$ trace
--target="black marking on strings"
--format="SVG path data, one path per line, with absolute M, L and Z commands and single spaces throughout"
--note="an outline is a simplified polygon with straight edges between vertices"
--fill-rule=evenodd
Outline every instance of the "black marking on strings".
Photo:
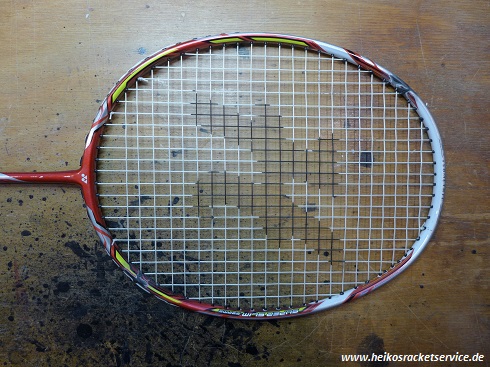
M 335 168 L 335 151 L 336 153 L 335 146 L 335 142 L 334 135 L 332 132 L 331 137 L 331 157 L 332 155 L 331 164 L 331 176 L 332 182 L 331 186 L 332 194 L 332 201 L 334 197 L 335 199 L 335 184 L 336 186 L 335 177 L 335 173 L 336 175 Z M 339 240 L 334 238 L 334 234 L 332 229 L 330 232 L 330 264 L 332 265 L 334 261 L 333 255 L 334 247 L 334 241 Z
M 225 105 L 222 106 L 223 114 L 222 112 L 223 122 L 223 137 L 226 138 L 226 120 Z
M 224 177 L 224 193 L 225 205 L 227 205 L 227 196 L 228 198 L 227 191 L 227 174 L 226 170 L 223 171 Z
M 334 240 L 333 235 L 333 231 L 331 231 L 330 234 L 330 262 L 332 266 L 334 260 L 333 259 L 333 249 L 334 245 L 333 247 Z
M 374 163 L 372 152 L 365 151 L 361 151 L 363 152 L 360 152 L 360 165 L 363 167 L 367 168 L 371 168 L 372 166 L 373 161 Z
M 265 168 L 265 190 L 268 190 L 268 175 L 269 177 L 268 168 L 268 138 L 267 117 L 268 119 L 267 110 L 267 104 L 263 104 L 264 110 L 264 116 L 263 114 L 265 128 L 264 132 L 265 142 L 264 140 L 265 146 L 264 144 Z M 265 195 L 265 199 L 266 213 L 267 213 L 268 203 L 268 195 Z M 265 223 L 265 227 L 268 228 L 268 219 L 269 215 L 268 214 L 266 214 Z
M 279 174 L 279 192 L 280 202 L 278 206 L 279 210 L 279 233 L 281 233 L 282 221 L 282 208 L 283 206 L 281 202 L 282 198 L 282 173 L 283 175 L 282 166 L 282 156 L 283 150 L 280 143 L 278 149 L 270 149 L 268 142 L 272 139 L 268 134 L 270 129 L 279 129 L 278 132 L 279 140 L 282 140 L 281 132 L 282 128 L 281 123 L 281 115 L 268 114 L 268 108 L 271 104 L 255 104 L 255 106 L 264 108 L 264 114 L 258 116 L 263 118 L 264 125 L 260 127 L 264 127 L 264 138 L 263 136 L 264 144 L 264 160 L 265 180 L 264 185 L 266 191 L 264 195 L 260 195 L 264 197 L 266 213 L 265 218 L 265 229 L 269 228 L 268 218 L 269 218 L 268 210 L 270 207 L 269 200 L 272 195 L 268 192 L 269 183 L 268 178 L 271 173 Z M 269 159 L 270 153 L 271 151 L 279 152 L 279 161 Z M 269 167 L 270 163 L 278 163 L 279 171 L 270 171 Z M 270 118 L 278 119 L 278 125 L 271 124 Z M 282 240 L 281 235 L 278 235 L 279 247 Z M 259 196 L 259 195 L 251 195 L 254 196 Z
M 196 128 L 198 125 L 198 95 L 196 91 L 195 98 L 195 118 Z
M 226 138 L 226 117 L 237 117 L 238 114 L 231 113 L 226 113 L 226 105 L 221 106 L 223 110 L 221 114 L 219 113 L 213 112 L 213 105 L 217 106 L 220 104 L 213 102 L 210 98 L 209 102 L 198 102 L 198 97 L 196 93 L 195 102 L 191 102 L 190 105 L 195 105 L 195 109 L 194 113 L 191 113 L 191 116 L 195 116 L 195 122 L 197 127 L 199 124 L 198 120 L 199 116 L 209 117 L 209 124 L 201 124 L 200 131 L 210 133 L 212 134 L 213 124 L 213 117 L 216 118 L 223 117 L 223 133 Z M 209 106 L 209 113 L 199 111 L 199 105 Z M 242 127 L 250 127 L 247 125 L 239 125 L 238 123 L 237 128 Z M 219 126 L 214 121 L 214 127 Z M 210 127 L 210 131 L 207 130 L 206 127 Z M 263 127 L 262 125 L 257 127 Z
M 268 118 L 267 111 L 267 106 L 268 105 L 264 104 L 264 123 L 265 129 L 264 131 L 265 143 L 264 147 L 265 151 L 265 188 L 268 192 L 269 187 L 268 182 L 268 155 L 268 139 L 267 116 Z M 268 210 L 269 212 L 268 203 L 269 197 L 267 194 L 265 197 L 266 212 L 265 225 L 268 229 L 268 216 L 269 218 Z M 266 272 L 268 268 L 264 268 L 264 277 L 266 278 L 267 276 Z M 266 250 L 265 256 L 267 256 L 268 243 L 265 244 Z M 267 286 L 267 278 L 265 280 L 264 285 Z M 264 294 L 267 294 L 266 290 Z M 265 304 L 264 307 L 265 309 Z
M 195 115 L 195 122 L 197 127 L 198 125 L 198 117 L 201 116 L 208 116 L 209 118 L 209 123 L 210 131 L 204 131 L 206 130 L 202 128 L 206 126 L 208 125 L 201 125 L 201 131 L 206 132 L 208 132 L 212 134 L 213 124 L 213 116 L 217 116 L 213 114 L 213 105 L 218 105 L 217 103 L 213 103 L 213 102 L 210 98 L 209 102 L 199 102 L 198 99 L 198 95 L 196 92 L 195 97 L 195 102 L 191 102 L 190 104 L 195 106 L 195 112 L 190 115 Z M 209 106 L 209 113 L 203 113 L 199 111 L 199 107 L 200 105 L 207 106 Z M 224 112 L 223 114 L 223 118 L 225 116 Z
M 295 141 L 293 138 L 292 145 L 292 152 L 293 150 L 292 157 L 292 170 L 293 174 L 295 171 Z M 294 239 L 295 235 L 295 221 L 296 220 L 292 219 L 291 224 L 291 235 Z M 295 213 L 294 212 L 294 193 L 291 202 L 291 214 Z M 293 183 L 292 188 L 294 191 L 294 174 L 293 175 Z M 292 244 L 292 248 L 294 248 L 294 241 Z M 294 257 L 294 253 L 293 251 L 292 257 Z
M 325 257 L 330 257 L 330 260 L 326 260 L 330 263 L 331 267 L 335 262 L 338 263 L 346 263 L 346 260 L 341 259 L 333 259 L 333 252 L 336 251 L 342 252 L 345 250 L 341 247 L 335 247 L 334 244 L 336 241 L 340 241 L 340 239 L 333 236 L 333 232 L 331 232 L 331 234 L 326 240 L 330 242 L 329 246 L 324 247 L 318 249 L 319 255 L 321 254 Z

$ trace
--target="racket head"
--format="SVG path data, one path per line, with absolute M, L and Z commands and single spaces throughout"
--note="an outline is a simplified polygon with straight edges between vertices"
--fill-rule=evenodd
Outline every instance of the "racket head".
M 444 157 L 440 135 L 433 119 L 426 106 L 415 92 L 404 82 L 399 78 L 387 70 L 370 60 L 354 52 L 332 45 L 326 43 L 300 37 L 278 34 L 256 33 L 236 33 L 234 34 L 223 34 L 199 39 L 195 39 L 185 42 L 169 46 L 159 51 L 143 60 L 130 69 L 115 85 L 101 105 L 95 118 L 86 140 L 85 152 L 82 158 L 82 167 L 78 173 L 82 187 L 82 189 L 87 206 L 88 214 L 99 237 L 107 252 L 115 262 L 125 273 L 132 280 L 141 288 L 147 292 L 151 293 L 160 299 L 168 303 L 206 314 L 216 316 L 247 319 L 261 319 L 280 318 L 303 315 L 333 307 L 367 294 L 392 279 L 402 271 L 411 263 L 415 260 L 427 244 L 436 227 L 438 219 L 440 215 L 443 200 L 445 175 L 444 168 Z M 364 279 L 360 276 L 355 276 L 355 281 L 348 282 L 345 286 L 343 285 L 334 292 L 321 292 L 325 296 L 321 298 L 315 295 L 305 295 L 304 301 L 287 304 L 287 302 L 272 304 L 260 305 L 259 302 L 245 302 L 243 305 L 234 301 L 234 304 L 229 304 L 222 296 L 217 296 L 216 300 L 212 297 L 201 297 L 194 294 L 190 296 L 181 290 L 186 289 L 182 285 L 185 281 L 186 275 L 179 274 L 183 277 L 179 282 L 180 286 L 176 287 L 170 282 L 163 284 L 157 276 L 144 265 L 147 260 L 139 261 L 134 261 L 131 253 L 135 252 L 133 247 L 130 251 L 128 242 L 138 243 L 137 239 L 134 234 L 129 234 L 121 239 L 119 230 L 114 228 L 114 224 L 118 220 L 113 218 L 109 219 L 107 212 L 114 216 L 113 209 L 109 209 L 111 192 L 104 197 L 103 179 L 104 175 L 103 170 L 100 165 L 101 145 L 107 144 L 108 139 L 104 138 L 104 131 L 114 122 L 114 117 L 119 118 L 117 115 L 128 105 L 128 95 L 139 93 L 137 83 L 144 84 L 153 83 L 153 81 L 147 81 L 153 79 L 153 73 L 160 67 L 165 74 L 171 67 L 181 68 L 192 64 L 196 59 L 201 58 L 206 54 L 221 53 L 224 48 L 230 49 L 238 55 L 237 58 L 243 57 L 251 59 L 256 55 L 250 56 L 250 48 L 259 55 L 256 50 L 262 49 L 265 47 L 275 48 L 280 47 L 284 51 L 297 53 L 297 58 L 300 59 L 303 53 L 318 55 L 319 60 L 323 58 L 334 63 L 340 63 L 348 68 L 347 63 L 355 67 L 349 71 L 357 69 L 368 72 L 370 78 L 374 78 L 378 80 L 378 84 L 385 84 L 387 88 L 391 88 L 391 93 L 396 95 L 395 99 L 400 98 L 405 98 L 409 111 L 420 118 L 416 123 L 420 126 L 419 139 L 427 140 L 426 143 L 430 145 L 430 152 L 424 152 L 419 154 L 430 155 L 429 161 L 433 161 L 429 179 L 431 188 L 430 199 L 426 198 L 424 204 L 418 205 L 425 208 L 419 210 L 419 214 L 421 213 L 422 217 L 419 221 L 421 224 L 417 234 L 414 238 L 407 238 L 407 245 L 401 255 L 399 249 L 397 249 L 397 258 L 393 257 L 389 262 L 390 264 L 386 265 L 387 262 L 380 259 L 378 262 L 387 266 L 383 268 L 373 269 L 352 270 L 355 272 L 367 273 L 371 277 Z M 216 133 L 208 140 L 213 141 L 217 138 L 227 142 L 219 146 L 219 150 L 227 151 L 228 149 L 237 151 L 243 149 L 238 147 L 239 143 L 231 143 L 237 140 L 236 134 L 240 134 L 240 127 L 237 128 L 234 136 L 230 139 L 225 138 L 226 134 L 226 128 L 222 127 L 220 132 Z M 360 147 L 358 154 L 358 163 L 357 165 L 359 172 L 367 166 L 376 164 L 373 157 L 376 153 L 374 148 L 367 149 L 364 153 Z M 254 151 L 253 144 L 253 140 L 258 138 L 260 135 L 271 129 L 266 128 L 264 129 L 258 127 L 249 130 L 261 130 L 259 135 L 252 135 L 248 141 L 249 147 L 246 143 L 242 143 L 241 147 L 245 147 L 243 154 L 234 156 L 235 160 L 244 159 L 250 159 L 251 152 Z M 188 100 L 186 103 L 196 108 L 201 104 L 208 104 L 206 112 L 201 113 L 196 110 L 195 114 L 191 113 L 186 114 L 195 117 L 201 115 L 212 116 L 211 108 L 220 108 L 220 105 L 215 106 L 212 101 L 206 102 L 202 99 L 197 98 L 194 100 Z M 130 207 L 135 206 L 141 206 L 141 201 L 149 200 L 157 203 L 156 199 L 146 192 L 142 194 L 141 191 L 138 193 L 130 194 L 138 201 L 138 205 L 126 205 L 126 213 L 121 218 L 126 216 L 129 223 L 129 216 Z M 163 236 L 158 232 L 153 240 L 156 252 L 163 246 L 164 247 L 170 243 L 169 235 Z M 293 222 L 297 211 L 302 208 L 305 214 L 300 216 L 300 220 L 308 217 L 308 203 L 304 202 L 297 205 L 293 204 L 289 215 L 293 217 Z M 187 269 L 182 272 L 197 273 L 197 268 L 189 269 L 192 267 L 199 267 L 199 263 L 206 263 L 207 259 L 204 258 L 200 259 L 194 259 L 183 267 Z M 198 186 L 200 178 L 192 177 L 195 192 L 188 200 L 182 196 L 181 200 L 187 200 L 190 206 L 192 206 L 192 196 L 199 197 L 199 192 L 204 189 Z M 133 123 L 138 124 L 138 113 L 131 112 L 131 115 L 134 121 L 118 122 L 122 126 L 120 131 L 130 129 L 129 125 L 125 124 Z M 241 270 L 238 268 L 230 272 L 230 283 L 240 283 L 239 279 Z M 188 219 L 186 224 L 180 224 L 180 230 L 185 233 L 185 227 L 195 225 L 199 222 L 198 218 L 194 220 Z M 224 122 L 226 114 L 233 114 L 231 118 L 236 120 L 237 116 L 247 115 L 244 113 L 239 114 L 226 112 L 224 109 L 216 116 L 221 116 Z M 209 134 L 209 126 L 197 123 L 196 125 L 201 132 Z M 336 115 L 336 119 L 345 119 L 347 122 L 347 116 L 350 112 L 346 110 Z M 171 150 L 172 143 L 169 143 L 165 148 L 169 154 L 182 154 L 177 150 Z M 168 197 L 169 201 L 168 208 L 172 207 L 172 196 L 167 190 L 160 196 Z M 273 103 L 261 102 L 257 102 L 256 105 L 261 108 L 268 105 L 278 103 L 277 96 Z M 179 136 L 178 131 L 173 128 L 171 132 L 167 127 L 168 132 L 166 138 L 173 136 Z M 233 260 L 235 264 L 240 262 L 240 248 L 235 248 L 236 258 Z M 333 267 L 333 251 L 328 256 L 332 256 L 323 261 Z M 323 233 L 319 236 L 323 238 L 324 222 L 314 228 Z M 268 116 L 269 112 L 266 109 L 263 114 L 258 112 L 250 113 L 261 117 Z M 287 193 L 281 192 L 278 196 L 282 198 L 288 198 L 291 202 L 291 195 Z M 261 77 L 267 78 L 266 73 L 271 67 L 267 65 L 261 73 Z M 167 90 L 167 95 L 163 95 L 162 99 L 168 103 L 171 96 Z M 292 86 L 295 77 L 291 77 L 291 80 L 287 80 L 279 81 L 279 84 L 289 82 Z M 194 147 L 196 153 L 205 146 L 198 143 Z M 239 242 L 240 233 L 231 236 L 234 242 Z M 199 276 L 192 282 L 195 286 L 204 279 Z M 400 232 L 397 228 L 390 240 L 395 244 L 395 236 Z M 205 239 L 197 235 L 194 242 L 206 242 Z M 314 80 L 310 80 L 306 78 L 301 82 L 307 84 L 317 82 Z M 221 72 L 213 69 L 218 67 L 209 65 L 210 73 Z M 305 274 L 304 279 L 309 279 L 307 273 L 312 269 L 301 269 Z M 213 203 L 205 201 L 205 204 L 197 206 L 213 207 Z M 276 263 L 281 263 L 281 255 L 276 252 Z M 227 273 L 226 265 L 222 265 L 226 267 L 216 270 L 220 273 Z M 239 204 L 232 205 L 220 203 L 214 206 L 222 205 L 233 207 L 239 207 Z M 205 276 L 209 277 L 212 276 L 213 269 L 212 266 Z M 257 232 L 267 226 L 262 223 L 256 229 Z M 240 285 L 234 292 L 237 292 L 236 298 L 240 298 Z M 173 237 L 174 229 L 167 226 L 167 230 Z M 212 231 L 213 224 L 209 224 L 206 228 L 207 232 Z M 347 142 L 344 147 L 345 155 L 349 155 Z M 296 271 L 293 264 L 287 269 L 293 273 Z M 267 264 L 259 270 L 267 274 Z M 227 282 L 226 277 L 219 281 L 220 286 Z M 173 270 L 167 270 L 167 277 L 172 277 Z M 296 252 L 292 251 L 289 260 L 294 259 Z M 166 124 L 169 125 L 169 116 L 173 113 L 167 113 Z M 352 82 L 351 81 L 343 80 L 344 87 Z M 321 283 L 317 281 L 316 287 L 322 286 L 328 282 Z M 278 69 L 282 68 L 284 64 L 278 66 L 276 62 L 274 67 Z M 166 182 L 166 187 L 173 187 L 172 183 Z M 336 98 L 335 93 L 330 93 L 332 100 Z M 176 254 L 179 252 L 177 247 L 171 254 Z M 188 236 L 196 236 L 194 232 L 189 232 Z M 206 216 L 213 217 L 212 213 L 208 211 Z M 226 185 L 216 186 L 221 189 L 227 187 Z M 222 237 L 224 232 L 220 230 L 218 235 Z M 333 145 L 329 148 L 324 148 L 326 151 L 330 149 L 334 150 Z M 322 251 L 318 250 L 317 258 L 319 258 Z M 275 286 L 280 281 L 276 280 L 272 282 Z M 334 187 L 335 178 L 329 186 Z M 261 279 L 256 282 L 261 282 L 266 283 L 265 279 Z M 274 116 L 280 116 L 281 114 L 275 111 Z M 348 201 L 344 201 L 345 207 L 349 206 Z M 321 248 L 329 246 L 334 251 L 334 246 L 326 245 Z M 155 255 L 155 262 L 157 262 L 157 258 L 162 255 Z M 305 245 L 303 252 L 309 252 Z M 183 59 L 187 59 L 185 64 L 181 64 Z M 175 261 L 182 263 L 184 259 L 180 259 Z M 274 271 L 279 273 L 282 271 L 276 268 Z M 303 286 L 300 284 L 294 284 L 294 287 Z M 344 264 L 350 262 L 344 258 Z M 261 259 L 262 263 L 266 264 L 266 260 Z M 370 243 L 369 238 L 363 242 Z M 333 136 L 327 139 L 336 140 Z M 125 221 L 120 219 L 119 225 Z M 308 98 L 318 98 L 316 95 Z M 404 148 L 410 151 L 410 146 Z M 108 159 L 106 154 L 102 159 Z M 132 159 L 136 161 L 141 161 L 133 157 Z M 130 216 L 139 217 L 133 213 Z M 254 217 L 249 212 L 248 217 Z M 184 253 L 183 249 L 186 245 L 179 250 Z M 317 152 L 322 148 L 316 147 Z M 362 130 L 360 126 L 357 126 L 358 130 Z M 322 157 L 318 157 L 318 161 L 321 161 Z M 182 175 L 186 175 L 185 168 Z M 411 147 L 416 150 L 415 144 Z M 259 149 L 265 150 L 262 145 Z M 306 151 L 309 148 L 300 148 Z M 269 217 L 269 214 L 265 214 L 264 217 Z M 248 293 L 244 298 L 251 296 Z M 142 111 L 143 114 L 148 113 L 148 109 L 146 112 Z M 180 180 L 184 181 L 185 178 L 181 177 Z M 421 173 L 423 168 L 418 168 Z M 179 194 L 186 195 L 183 191 Z M 139 208 L 140 213 L 140 215 L 143 209 Z M 248 260 L 253 263 L 253 258 Z M 254 171 L 251 167 L 248 171 Z M 247 195 L 243 191 L 241 195 Z M 323 253 L 329 253 L 326 249 Z M 161 94 L 165 93 L 162 88 Z M 213 160 L 212 154 L 209 159 Z M 168 252 L 164 255 L 170 256 Z M 169 220 L 170 215 L 165 219 Z M 180 221 L 187 220 L 180 218 Z M 227 221 L 222 219 L 224 224 Z M 145 257 L 148 250 L 145 250 Z M 277 57 L 278 62 L 281 57 Z M 304 87 L 305 91 L 309 87 Z M 350 140 L 347 136 L 345 140 Z M 393 186 L 398 186 L 396 182 Z M 217 198 L 217 194 L 213 194 L 213 195 Z M 307 199 L 309 194 L 305 194 Z M 365 251 L 365 253 L 370 253 L 370 251 Z M 310 150 L 315 151 L 314 147 Z M 206 177 L 207 181 L 211 178 Z M 127 198 L 131 195 L 126 194 Z M 332 213 L 331 217 L 336 216 Z M 202 226 L 197 225 L 198 229 Z M 320 63 L 325 62 L 322 59 Z M 335 159 L 329 159 L 333 162 Z M 412 173 L 415 176 L 417 172 Z M 190 240 L 184 242 L 190 243 Z M 168 165 L 169 170 L 172 168 Z M 281 130 L 285 126 L 281 126 Z M 426 182 L 422 185 L 426 186 Z M 134 218 L 130 220 L 138 220 Z M 280 224 L 275 223 L 276 226 Z M 321 115 L 322 111 L 318 114 Z

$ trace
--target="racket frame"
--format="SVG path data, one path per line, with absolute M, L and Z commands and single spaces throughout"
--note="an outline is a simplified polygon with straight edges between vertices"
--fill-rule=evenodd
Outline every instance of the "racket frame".
M 80 186 L 86 204 L 88 215 L 106 251 L 127 276 L 145 291 L 168 303 L 205 314 L 229 318 L 250 319 L 273 319 L 304 315 L 334 307 L 361 297 L 375 290 L 395 277 L 408 267 L 420 254 L 426 246 L 435 230 L 441 213 L 444 195 L 445 173 L 445 164 L 441 137 L 433 118 L 426 106 L 419 97 L 408 85 L 395 75 L 369 59 L 349 50 L 326 43 L 290 35 L 267 33 L 224 33 L 219 35 L 196 39 L 166 47 L 146 58 L 135 65 L 124 75 L 118 81 L 101 104 L 87 136 L 84 151 L 79 169 L 55 172 L 22 172 L 0 173 L 0 183 L 33 183 L 72 184 Z M 108 230 L 99 206 L 96 187 L 96 158 L 103 127 L 109 120 L 111 112 L 124 92 L 135 84 L 138 78 L 156 66 L 164 64 L 169 60 L 194 50 L 227 44 L 236 44 L 241 42 L 278 43 L 292 45 L 323 53 L 343 59 L 363 69 L 371 72 L 393 87 L 396 91 L 404 96 L 423 121 L 432 146 L 434 161 L 434 185 L 432 202 L 427 219 L 422 228 L 421 235 L 403 257 L 388 270 L 381 274 L 377 278 L 346 292 L 295 308 L 266 310 L 237 310 L 202 303 L 195 300 L 186 299 L 183 295 L 174 294 L 169 290 L 158 285 L 127 260 Z

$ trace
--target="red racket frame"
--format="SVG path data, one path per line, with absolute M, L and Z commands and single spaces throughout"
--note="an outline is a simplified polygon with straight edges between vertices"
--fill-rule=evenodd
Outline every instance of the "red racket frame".
M 346 49 L 304 38 L 279 34 L 259 33 L 237 33 L 235 34 L 223 34 L 192 40 L 167 47 L 152 55 L 135 65 L 117 82 L 101 105 L 86 138 L 86 143 L 79 170 L 59 171 L 60 172 L 0 173 L 0 183 L 34 183 L 73 184 L 81 187 L 89 217 L 105 249 L 115 262 L 138 286 L 168 303 L 205 314 L 230 318 L 251 319 L 263 319 L 280 318 L 303 315 L 333 307 L 360 297 L 372 291 L 390 280 L 403 270 L 415 259 L 430 237 L 424 239 L 420 245 L 414 246 L 397 264 L 374 280 L 340 295 L 308 304 L 300 308 L 265 310 L 230 310 L 220 306 L 215 306 L 188 299 L 163 288 L 147 277 L 135 266 L 129 263 L 108 231 L 98 203 L 96 185 L 96 160 L 99 142 L 104 126 L 109 120 L 110 114 L 120 96 L 128 88 L 134 85 L 137 79 L 152 68 L 184 53 L 227 43 L 250 42 L 286 43 L 337 56 L 373 73 L 391 85 L 404 95 L 421 116 L 433 124 L 432 117 L 418 96 L 400 79 L 372 61 Z M 444 161 L 441 148 L 437 157 L 442 163 L 439 168 L 440 174 L 439 181 L 444 184 Z M 442 203 L 441 197 L 441 205 L 436 206 L 433 220 L 437 223 Z M 436 128 L 430 133 L 440 146 L 440 138 Z

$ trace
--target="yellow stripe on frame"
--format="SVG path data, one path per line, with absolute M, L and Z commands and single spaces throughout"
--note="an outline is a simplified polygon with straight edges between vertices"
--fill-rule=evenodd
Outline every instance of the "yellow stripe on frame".
M 167 295 L 155 288 L 150 285 L 148 285 L 148 289 L 149 289 L 163 298 L 169 302 L 170 302 L 174 304 L 178 304 L 182 303 L 182 302 L 174 298 Z M 132 274 L 135 275 L 134 273 L 131 269 L 129 264 L 119 252 L 120 251 L 116 251 L 116 258 L 119 263 L 122 264 L 125 269 Z
M 227 43 L 236 42 L 242 42 L 243 40 L 243 39 L 236 37 L 233 37 L 229 38 L 225 38 L 221 39 L 211 40 L 210 43 L 217 44 Z
M 123 267 L 131 273 L 134 274 L 134 273 L 133 270 L 132 272 L 129 264 L 126 260 L 119 252 L 120 251 L 116 251 L 116 259 L 119 263 L 123 265 Z
M 153 292 L 157 294 L 161 297 L 170 302 L 174 304 L 181 304 L 182 302 L 165 294 L 166 293 L 161 292 L 157 289 L 149 285 L 148 288 L 149 289 Z
M 303 46 L 308 48 L 308 44 L 302 41 L 289 39 L 287 38 L 267 37 L 252 37 L 252 39 L 256 41 L 269 42 L 274 42 L 285 43 Z
M 126 89 L 127 83 L 130 80 L 137 74 L 146 67 L 157 60 L 171 53 L 176 51 L 178 49 L 175 47 L 170 49 L 169 49 L 148 60 L 136 68 L 121 84 L 114 92 L 112 95 L 112 102 L 114 103 L 123 91 Z

